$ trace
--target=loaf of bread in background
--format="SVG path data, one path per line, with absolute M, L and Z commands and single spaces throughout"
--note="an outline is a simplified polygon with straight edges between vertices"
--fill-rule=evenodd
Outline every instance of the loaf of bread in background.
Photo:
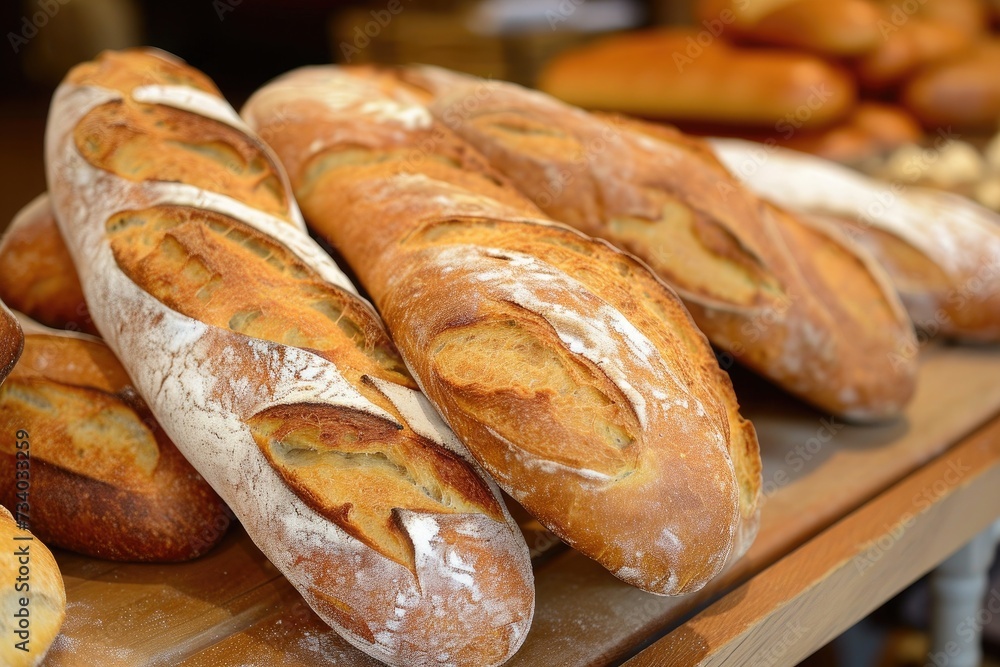
M 0 298 L 0 382 L 1 384 L 14 367 L 22 352 L 23 346 L 23 334 L 16 319 Z
M 585 108 L 619 112 L 671 120 L 767 127 L 779 132 L 824 127 L 846 116 L 856 100 L 855 82 L 844 70 L 815 56 L 787 51 L 748 49 L 730 45 L 722 37 L 699 40 L 701 33 L 687 29 L 657 29 L 611 36 L 564 52 L 551 61 L 539 75 L 538 88 L 564 101 Z
M 879 7 L 867 0 L 726 0 L 695 0 L 694 7 L 696 17 L 707 31 L 713 27 L 728 39 L 740 39 L 768 45 L 797 48 L 835 57 L 852 56 L 867 53 L 877 48 L 883 38 L 879 25 L 886 17 Z
M 862 422 L 896 416 L 913 394 L 916 363 L 893 367 L 888 362 L 889 352 L 913 342 L 913 333 L 901 303 L 870 256 L 853 251 L 823 230 L 757 198 L 716 160 L 708 144 L 669 128 L 619 117 L 598 117 L 512 84 L 482 81 L 429 67 L 401 69 L 406 80 L 438 95 L 430 108 L 552 217 L 620 246 L 642 259 L 681 296 L 699 327 L 723 351 L 824 411 Z M 459 116 L 469 99 L 469 113 Z
M 0 432 L 26 431 L 31 437 L 31 526 L 36 535 L 49 544 L 99 558 L 114 560 L 159 562 L 188 560 L 206 552 L 224 536 L 231 520 L 223 502 L 177 450 L 149 412 L 123 368 L 105 344 L 93 337 L 49 329 L 22 317 L 25 340 L 22 358 L 0 390 Z M 17 450 L 13 439 L 0 442 L 0 503 L 12 508 L 16 501 Z
M 420 394 L 374 311 L 305 231 L 284 174 L 267 147 L 250 131 L 204 75 L 163 53 L 137 50 L 106 54 L 71 71 L 54 96 L 46 136 L 47 174 L 53 209 L 76 264 L 93 320 L 167 434 L 237 515 L 249 535 L 319 615 L 358 648 L 392 665 L 500 665 L 523 643 L 533 612 L 534 590 L 528 551 L 498 492 Z
M 744 174 L 745 183 L 761 195 L 791 209 L 838 222 L 848 238 L 868 248 L 887 271 L 900 294 L 915 325 L 926 332 L 967 340 L 1000 341 L 1000 215 L 958 195 L 877 181 L 840 166 L 800 153 L 771 147 L 765 160 L 757 161 L 757 168 Z M 726 139 L 711 143 L 724 163 L 734 170 L 760 152 L 761 145 Z
M 38 322 L 50 327 L 98 335 L 89 314 L 72 259 L 58 230 L 47 194 L 42 193 L 17 213 L 0 240 L 0 264 L 6 268 L 0 275 L 0 298 L 15 310 L 28 314 Z
M 1000 122 L 1000 78 L 997 74 L 1000 69 L 1000 39 L 988 39 L 978 43 L 967 52 L 952 59 L 931 66 L 919 72 L 905 83 L 901 95 L 903 103 L 927 127 L 951 127 L 961 129 L 994 132 Z
M 788 131 L 777 133 L 773 129 L 751 128 L 699 128 L 699 133 L 706 130 L 711 136 L 719 135 L 778 146 L 812 154 L 830 160 L 853 165 L 884 160 L 893 150 L 914 145 L 923 139 L 924 131 L 916 118 L 901 106 L 864 100 L 860 102 L 846 118 L 828 127 L 805 131 Z
M 746 549 L 755 531 L 761 466 L 754 429 L 740 415 L 731 384 L 676 296 L 632 257 L 546 218 L 473 150 L 430 115 L 408 87 L 390 74 L 367 68 L 323 67 L 292 71 L 253 94 L 242 113 L 284 160 L 309 225 L 341 252 L 379 308 L 408 366 L 430 399 L 496 481 L 547 528 L 627 582 L 658 594 L 679 595 L 697 590 Z
M 918 142 L 923 138 L 923 132 L 918 121 L 904 109 L 899 106 L 867 101 L 859 103 L 844 121 L 833 126 L 812 132 L 802 132 L 786 133 L 773 139 L 775 143 L 794 150 L 810 153 L 829 160 L 855 164 L 874 157 L 883 155 L 893 149 Z
M 0 645 L 0 662 L 6 667 L 33 667 L 40 665 L 62 626 L 66 611 L 66 597 L 63 579 L 54 557 L 42 542 L 17 523 L 11 513 L 4 507 L 0 507 L 0 542 L 5 546 L 0 551 L 0 578 L 5 583 L 0 594 L 0 632 L 4 638 Z M 27 625 L 22 624 L 20 614 L 24 609 Z M 17 434 L 11 433 L 8 438 L 15 438 Z M 28 574 L 23 573 L 26 566 Z

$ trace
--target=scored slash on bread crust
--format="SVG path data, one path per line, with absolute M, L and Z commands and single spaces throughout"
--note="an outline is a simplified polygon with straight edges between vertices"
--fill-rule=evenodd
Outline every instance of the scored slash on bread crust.
M 183 457 L 155 421 L 112 352 L 99 339 L 48 329 L 22 317 L 26 333 L 23 357 L 0 391 L 0 428 L 12 433 L 22 428 L 31 435 L 32 484 L 31 525 L 37 536 L 50 544 L 101 558 L 114 560 L 168 562 L 192 559 L 208 551 L 224 536 L 230 521 L 226 506 Z M 13 441 L 0 446 L 0 502 L 11 507 L 16 502 L 16 450 Z
M 49 186 L 58 221 L 72 251 L 96 324 L 130 371 L 140 392 L 183 453 L 230 505 L 254 541 L 319 615 L 359 648 L 392 665 L 499 665 L 523 643 L 533 612 L 534 593 L 527 547 L 492 484 L 480 478 L 482 471 L 418 393 L 373 311 L 324 252 L 306 236 L 283 172 L 266 148 L 198 72 L 149 50 L 107 54 L 72 71 L 54 97 L 46 141 Z M 91 126 L 83 120 L 98 110 L 134 122 L 134 133 Z M 268 170 L 283 186 L 278 200 L 290 207 L 276 216 L 252 205 L 275 194 Z M 324 487 L 323 471 L 351 480 L 351 486 Z M 213 176 L 235 151 L 242 156 L 223 177 Z M 259 157 L 262 172 L 250 180 L 242 178 Z M 144 148 L 145 160 L 132 159 L 132 142 Z M 164 142 L 163 162 L 149 141 Z M 150 119 L 170 119 L 168 131 Z M 136 165 L 133 175 L 118 171 Z M 355 464 L 365 473 L 351 476 Z
M 549 529 L 629 583 L 657 593 L 677 595 L 697 590 L 748 547 L 755 530 L 761 465 L 753 427 L 740 416 L 730 382 L 677 298 L 638 261 L 608 245 L 550 221 L 474 150 L 429 115 L 415 90 L 375 69 L 321 67 L 292 71 L 254 94 L 242 113 L 283 159 L 309 224 L 345 257 L 375 301 L 415 379 L 480 462 L 506 490 Z
M 754 196 L 719 163 L 705 143 L 673 129 L 627 118 L 593 115 L 513 84 L 489 82 L 430 67 L 399 69 L 397 76 L 435 96 L 429 107 L 434 116 L 447 122 L 551 217 L 632 251 L 678 292 L 696 322 L 712 342 L 744 364 L 825 411 L 856 420 L 876 420 L 896 416 L 911 397 L 915 386 L 915 359 L 890 363 L 890 353 L 913 342 L 913 333 L 896 296 L 853 249 L 829 241 L 812 226 Z
M 1000 216 L 968 199 L 952 194 L 880 182 L 833 163 L 808 155 L 775 147 L 768 148 L 766 161 L 755 160 L 762 146 L 749 142 L 715 138 L 711 143 L 723 161 L 734 169 L 752 159 L 756 166 L 743 175 L 746 184 L 761 195 L 803 215 L 816 217 L 840 229 L 841 243 L 860 245 L 869 250 L 884 268 L 918 328 L 956 338 L 977 341 L 1000 341 Z M 914 347 L 901 346 L 894 351 L 897 358 L 912 356 Z

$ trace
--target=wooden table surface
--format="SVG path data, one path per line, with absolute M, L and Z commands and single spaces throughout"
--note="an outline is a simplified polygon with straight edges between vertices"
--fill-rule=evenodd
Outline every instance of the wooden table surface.
M 706 591 L 686 600 L 657 597 L 621 583 L 593 562 L 563 546 L 529 519 L 522 522 L 535 559 L 537 599 L 534 623 L 525 644 L 508 665 L 606 665 L 635 656 L 629 665 L 746 664 L 795 664 L 942 560 L 1000 515 L 1000 348 L 932 346 L 922 350 L 918 393 L 903 419 L 882 426 L 853 427 L 807 408 L 763 382 L 737 372 L 735 380 L 745 413 L 757 425 L 764 463 L 764 496 L 759 534 L 749 553 Z M 296 666 L 339 665 L 348 667 L 378 664 L 346 644 L 317 618 L 237 525 L 218 548 L 198 561 L 176 565 L 115 564 L 55 550 L 66 581 L 68 606 L 65 624 L 44 664 L 50 667 L 74 665 Z

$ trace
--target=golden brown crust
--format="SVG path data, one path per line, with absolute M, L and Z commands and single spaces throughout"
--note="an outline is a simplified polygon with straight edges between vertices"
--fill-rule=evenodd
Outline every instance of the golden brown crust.
M 550 529 L 630 583 L 658 593 L 679 594 L 697 590 L 720 569 L 756 512 L 760 465 L 753 427 L 739 416 L 733 391 L 706 343 L 675 296 L 639 262 L 605 244 L 544 220 L 533 206 L 447 128 L 422 116 L 417 94 L 386 71 L 318 68 L 294 73 L 257 93 L 243 112 L 288 164 L 299 165 L 290 175 L 307 219 L 350 263 L 379 308 L 403 356 L 427 395 L 498 483 Z M 322 102 L 328 90 L 357 93 L 341 107 Z
M 0 507 L 0 538 L 7 547 L 0 551 L 0 577 L 9 582 L 0 595 L 0 607 L 6 611 L 0 621 L 0 630 L 7 639 L 0 646 L 0 662 L 8 667 L 35 667 L 40 664 L 58 634 L 66 614 L 66 596 L 64 583 L 57 563 L 47 547 L 27 530 L 20 527 L 6 507 Z M 28 557 L 29 579 L 27 588 L 22 587 L 25 562 L 21 559 Z M 18 616 L 23 610 L 29 620 L 27 629 L 20 624 Z
M 72 259 L 60 234 L 47 197 L 44 193 L 30 203 L 16 215 L 0 241 L 0 261 L 6 269 L 0 274 L 0 297 L 13 309 L 25 313 L 46 326 L 98 335 L 88 310 Z
M 23 346 L 23 334 L 17 321 L 0 299 L 0 385 L 15 366 L 22 352 Z
M 0 391 L 0 427 L 9 432 L 24 431 L 31 448 L 32 529 L 48 543 L 99 558 L 132 561 L 179 561 L 197 557 L 210 549 L 224 536 L 230 520 L 226 506 L 177 450 L 150 413 L 112 352 L 101 341 L 52 333 L 28 333 L 23 358 Z M 11 506 L 16 500 L 15 470 L 19 456 L 12 441 L 0 448 L 0 503 Z
M 996 249 L 1000 240 L 1000 229 L 981 228 L 977 230 L 957 227 L 951 232 L 939 231 L 941 235 L 969 236 L 967 242 L 959 241 L 956 247 L 982 253 L 968 270 L 946 270 L 942 255 L 935 258 L 903 236 L 885 229 L 837 216 L 829 219 L 841 226 L 850 238 L 856 239 L 866 247 L 886 270 L 900 294 L 916 327 L 930 335 L 937 335 L 969 341 L 993 342 L 1000 339 L 1000 295 Z M 943 227 L 949 222 L 944 218 L 938 223 Z
M 549 63 L 539 76 L 538 88 L 572 105 L 670 120 L 776 128 L 780 130 L 824 127 L 844 117 L 854 105 L 856 94 L 853 79 L 841 69 L 814 56 L 786 51 L 741 48 L 717 39 L 693 53 L 691 43 L 697 45 L 698 32 L 688 29 L 659 29 L 613 36 L 564 52 Z
M 738 38 L 762 44 L 800 49 L 837 57 L 864 54 L 878 47 L 883 38 L 879 30 L 879 21 L 885 18 L 877 6 L 867 0 L 840 0 L 834 3 L 823 0 L 766 0 L 750 3 L 739 0 L 698 0 L 695 4 L 695 13 L 701 21 L 713 22 L 721 28 L 726 39 Z
M 93 316 L 180 450 L 227 501 L 255 542 L 320 616 L 356 646 L 392 665 L 431 665 L 446 653 L 456 665 L 499 665 L 522 644 L 533 613 L 534 592 L 527 548 L 494 487 L 417 390 L 374 312 L 320 248 L 309 239 L 282 170 L 270 151 L 198 73 L 146 51 L 106 55 L 74 71 L 56 92 L 47 133 L 47 163 L 57 219 L 77 262 Z
M 915 365 L 890 369 L 888 354 L 913 338 L 898 298 L 870 275 L 867 266 L 848 249 L 833 242 L 822 242 L 798 220 L 756 198 L 729 173 L 700 141 L 649 123 L 621 118 L 597 117 L 512 85 L 492 84 L 478 96 L 475 111 L 454 127 L 548 214 L 594 236 L 608 239 L 635 254 L 678 291 L 698 325 L 718 347 L 821 409 L 857 419 L 879 419 L 896 415 L 910 398 L 914 387 Z M 442 118 L 482 83 L 430 69 L 413 69 L 403 75 L 441 93 L 431 110 Z M 820 259 L 832 273 L 818 273 L 813 264 Z M 861 312 L 852 304 L 863 304 L 871 310 Z

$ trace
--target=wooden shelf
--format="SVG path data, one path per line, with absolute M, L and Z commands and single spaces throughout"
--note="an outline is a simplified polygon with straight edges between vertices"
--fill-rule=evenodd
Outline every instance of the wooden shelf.
M 627 586 L 578 553 L 560 545 L 526 517 L 522 522 L 536 559 L 536 618 L 524 646 L 508 665 L 606 665 L 634 656 L 629 665 L 747 664 L 751 657 L 786 647 L 767 664 L 794 664 L 927 571 L 1000 515 L 1000 349 L 936 346 L 922 350 L 918 393 L 903 419 L 882 426 L 848 426 L 809 409 L 760 381 L 737 372 L 737 391 L 761 438 L 766 493 L 758 537 L 749 553 L 707 590 L 685 600 L 658 597 Z M 56 551 L 67 585 L 67 620 L 44 665 L 51 667 L 75 665 L 300 666 L 369 666 L 379 664 L 349 646 L 322 623 L 238 527 L 211 553 L 198 561 L 176 565 L 114 564 Z

